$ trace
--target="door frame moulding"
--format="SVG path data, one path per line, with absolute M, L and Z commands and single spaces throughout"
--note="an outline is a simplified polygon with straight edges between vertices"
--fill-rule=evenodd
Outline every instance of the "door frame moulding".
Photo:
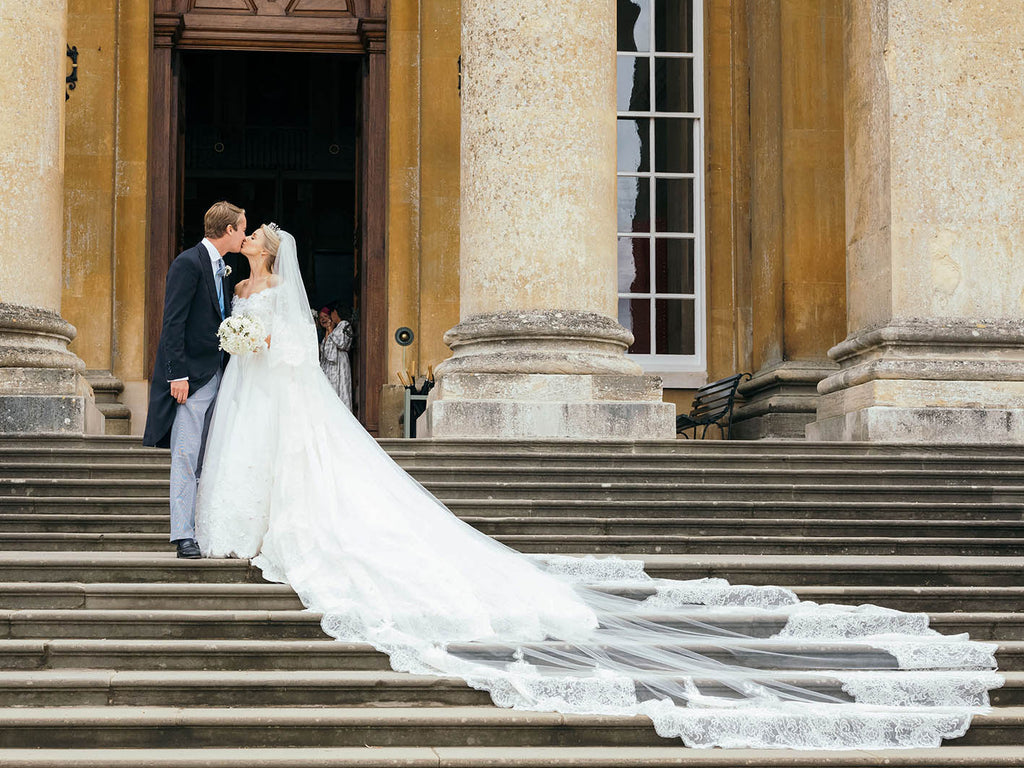
M 361 114 L 358 128 L 358 273 L 360 304 L 359 346 L 362 355 L 359 395 L 361 421 L 372 434 L 378 431 L 380 393 L 385 382 L 387 312 L 385 231 L 387 90 L 386 85 L 386 0 L 154 0 L 150 79 L 150 130 L 148 167 L 150 191 L 150 235 L 146 305 L 146 358 L 151 369 L 159 337 L 166 273 L 177 252 L 183 188 L 183 151 L 179 124 L 180 50 L 262 51 L 350 54 L 362 57 L 362 84 L 359 96 Z

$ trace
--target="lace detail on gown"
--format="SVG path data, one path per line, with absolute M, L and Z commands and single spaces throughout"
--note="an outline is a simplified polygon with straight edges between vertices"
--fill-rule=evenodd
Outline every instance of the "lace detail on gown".
M 542 711 L 649 716 L 657 733 L 696 747 L 875 749 L 936 746 L 965 732 L 974 714 L 987 711 L 989 690 L 1003 682 L 993 671 L 995 646 L 930 630 L 926 616 L 871 606 L 817 605 L 781 587 L 733 585 L 715 578 L 681 581 L 649 578 L 638 560 L 520 554 L 468 526 L 397 466 L 340 401 L 318 366 L 315 335 L 297 276 L 294 294 L 281 294 L 291 314 L 262 294 L 234 311 L 275 312 L 269 358 L 231 359 L 218 399 L 200 492 L 197 530 L 204 553 L 250 557 L 266 579 L 291 585 L 307 608 L 321 613 L 324 632 L 342 641 L 368 643 L 388 655 L 395 670 L 462 678 L 503 706 Z M 293 241 L 287 235 L 276 264 L 298 276 Z

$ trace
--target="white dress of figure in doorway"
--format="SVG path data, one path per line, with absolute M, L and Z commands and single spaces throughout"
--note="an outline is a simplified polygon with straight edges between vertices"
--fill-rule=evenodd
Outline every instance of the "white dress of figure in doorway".
M 318 320 L 325 333 L 320 345 L 320 365 L 332 387 L 349 410 L 352 411 L 352 385 L 349 352 L 354 334 L 350 323 L 342 318 L 337 307 L 332 305 L 321 309 L 318 316 Z

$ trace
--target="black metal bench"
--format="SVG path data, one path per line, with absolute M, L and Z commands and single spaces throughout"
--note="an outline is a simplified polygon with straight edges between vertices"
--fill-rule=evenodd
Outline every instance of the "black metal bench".
M 688 438 L 687 431 L 693 428 L 693 438 L 697 439 L 697 430 L 702 426 L 701 439 L 705 437 L 710 426 L 715 423 L 721 431 L 723 438 L 728 439 L 731 428 L 732 414 L 738 387 L 744 379 L 750 379 L 751 373 L 740 373 L 705 385 L 697 390 L 689 414 L 681 414 L 676 417 L 676 433 Z

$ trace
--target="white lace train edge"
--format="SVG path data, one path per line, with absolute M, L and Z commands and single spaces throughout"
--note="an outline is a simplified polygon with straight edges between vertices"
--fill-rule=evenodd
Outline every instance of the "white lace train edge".
M 989 689 L 999 686 L 992 645 L 938 634 L 928 626 L 927 616 L 871 606 L 847 607 L 801 602 L 792 591 L 779 587 L 732 585 L 721 579 L 682 581 L 649 578 L 639 561 L 610 558 L 521 555 L 463 523 L 394 462 L 339 401 L 317 365 L 316 339 L 301 283 L 293 240 L 285 232 L 277 262 L 282 283 L 273 311 L 271 347 L 264 363 L 222 384 L 221 395 L 234 404 L 232 422 L 246 424 L 244 455 L 263 466 L 222 474 L 220 494 L 200 494 L 202 515 L 215 530 L 230 524 L 247 530 L 222 531 L 229 549 L 240 539 L 260 541 L 260 554 L 252 561 L 268 580 L 290 584 L 306 607 L 321 614 L 324 631 L 342 641 L 368 643 L 388 655 L 396 671 L 461 677 L 503 706 L 574 713 L 649 716 L 659 734 L 699 747 L 870 749 L 936 746 L 965 732 L 973 715 L 987 710 Z M 222 515 L 218 505 L 249 492 L 247 475 L 260 472 L 272 480 L 253 519 Z M 231 424 L 217 405 L 207 462 L 230 464 Z

